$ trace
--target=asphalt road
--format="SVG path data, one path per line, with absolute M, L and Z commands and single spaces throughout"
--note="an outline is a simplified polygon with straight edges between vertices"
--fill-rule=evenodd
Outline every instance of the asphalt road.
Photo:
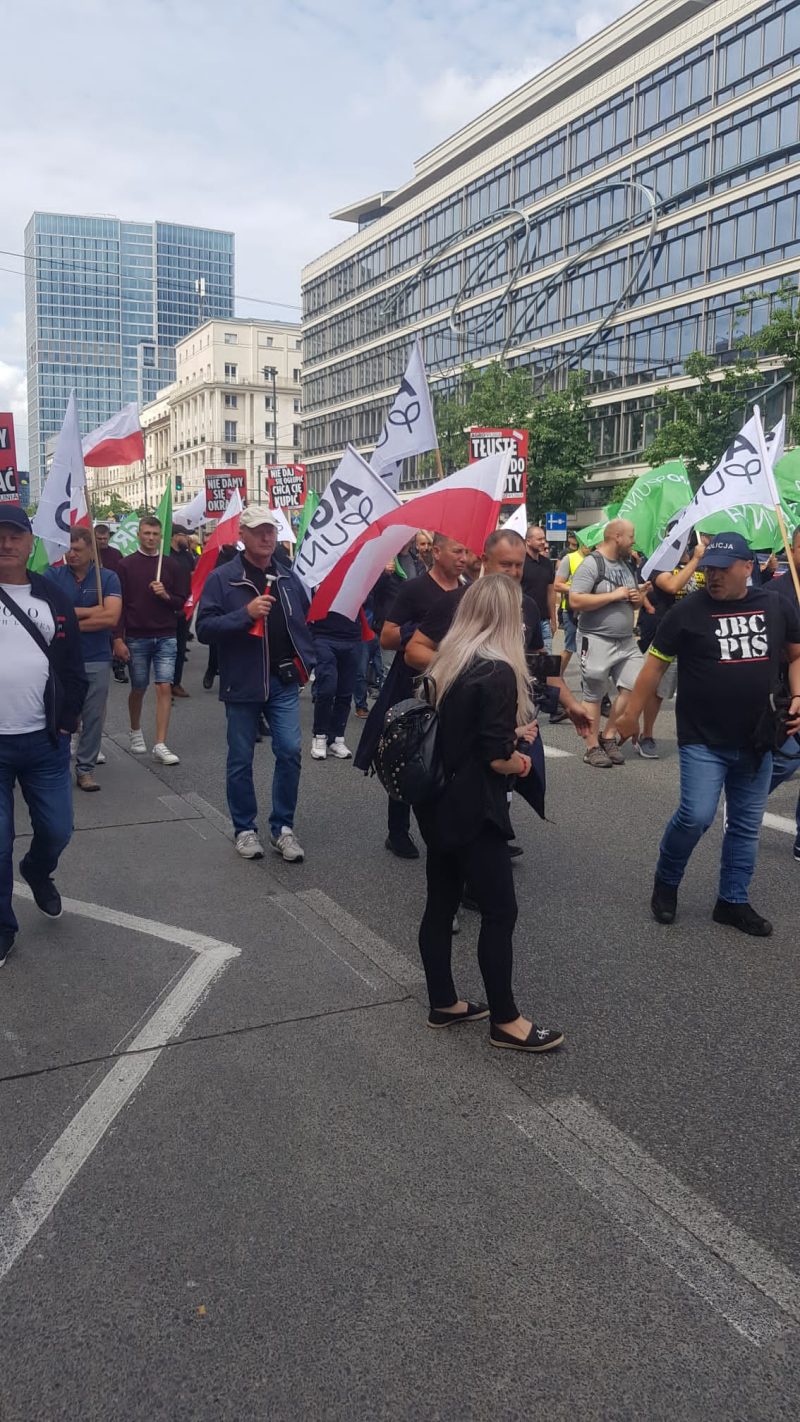
M 798 865 L 782 829 L 765 827 L 752 899 L 776 924 L 771 940 L 750 940 L 711 923 L 720 835 L 715 825 L 693 858 L 673 928 L 658 928 L 647 909 L 656 844 L 675 802 L 677 766 L 671 713 L 659 728 L 662 759 L 598 773 L 583 766 L 571 727 L 547 727 L 550 822 L 542 825 L 521 802 L 513 811 L 520 844 L 516 978 L 520 1005 L 568 1034 L 562 1052 L 533 1060 L 491 1050 L 483 1026 L 429 1033 L 415 940 L 424 892 L 424 865 L 400 863 L 385 852 L 385 796 L 347 763 L 305 761 L 296 830 L 308 853 L 304 866 L 239 861 L 225 835 L 223 708 L 199 686 L 205 652 L 193 643 L 185 681 L 192 699 L 176 704 L 169 740 L 182 762 L 169 770 L 126 753 L 124 689 L 112 686 L 102 795 L 78 797 L 76 832 L 57 879 L 70 904 L 59 923 L 47 922 L 21 897 L 19 948 L 0 975 L 0 1419 L 44 1419 L 530 1419 L 797 1419 L 800 1390 L 800 1231 L 797 1224 Z M 465 914 L 455 953 L 460 991 L 480 996 L 474 915 Z M 272 754 L 267 741 L 257 751 L 259 798 L 267 806 Z M 793 819 L 796 790 L 784 786 L 769 805 L 774 816 Z

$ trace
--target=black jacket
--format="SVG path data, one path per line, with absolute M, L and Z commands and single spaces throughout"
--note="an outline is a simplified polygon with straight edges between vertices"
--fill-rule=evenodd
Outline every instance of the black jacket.
M 220 681 L 219 698 L 225 702 L 266 702 L 269 697 L 270 672 L 268 638 L 249 635 L 253 624 L 246 610 L 248 604 L 258 593 L 256 586 L 247 577 L 241 558 L 238 554 L 233 560 L 217 566 L 207 579 L 200 599 L 196 627 L 198 641 L 208 645 L 215 644 L 218 650 Z M 281 602 L 291 643 L 306 673 L 312 671 L 315 661 L 314 643 L 305 619 L 309 604 L 305 590 L 296 575 L 274 558 L 271 570 L 277 577 L 273 593 Z
M 28 575 L 32 597 L 46 602 L 53 618 L 55 632 L 49 647 L 50 670 L 44 693 L 44 702 L 47 731 L 52 741 L 57 744 L 59 730 L 75 732 L 89 683 L 85 671 L 79 626 L 72 604 L 56 584 L 38 573 L 30 571 Z

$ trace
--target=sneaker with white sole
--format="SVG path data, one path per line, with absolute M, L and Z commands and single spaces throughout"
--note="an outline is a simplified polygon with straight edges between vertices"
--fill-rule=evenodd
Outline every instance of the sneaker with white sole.
M 104 753 L 100 751 L 97 756 L 96 761 L 96 765 L 101 766 L 107 764 L 107 759 Z
M 278 835 L 271 835 L 270 842 L 274 850 L 281 855 L 286 862 L 301 862 L 304 858 L 304 851 L 295 836 L 293 829 L 284 825 Z
M 334 757 L 344 759 L 352 757 L 352 752 L 346 745 L 343 737 L 336 737 L 328 747 L 329 754 Z
M 643 758 L 650 759 L 659 759 L 658 753 L 655 740 L 651 737 L 640 737 L 633 743 L 635 751 Z
M 153 759 L 164 765 L 171 766 L 179 763 L 179 757 L 174 753 L 169 750 L 165 743 L 157 743 L 153 748 L 152 753 Z
M 316 735 L 312 736 L 311 755 L 312 759 L 322 760 L 327 757 L 328 750 L 327 739 L 325 735 Z
M 235 835 L 235 849 L 240 856 L 246 859 L 254 859 L 263 858 L 264 850 L 255 830 L 244 830 Z
M 147 747 L 141 730 L 130 730 L 129 749 L 132 754 L 140 755 L 147 753 Z

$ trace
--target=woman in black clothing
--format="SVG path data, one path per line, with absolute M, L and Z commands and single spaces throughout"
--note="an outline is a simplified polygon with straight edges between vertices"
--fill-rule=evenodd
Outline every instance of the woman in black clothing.
M 514 747 L 523 734 L 530 740 L 533 711 L 523 642 L 520 586 L 500 573 L 483 577 L 467 590 L 428 670 L 430 693 L 439 714 L 439 741 L 447 779 L 445 791 L 433 803 L 416 810 L 427 851 L 427 902 L 418 938 L 430 1000 L 429 1026 L 436 1027 L 491 1017 L 490 1040 L 494 1046 L 538 1053 L 559 1046 L 564 1036 L 559 1029 L 538 1027 L 519 1013 L 512 991 L 512 940 L 517 911 L 509 848 L 512 836 L 507 797 L 510 776 L 528 776 L 531 760 Z M 489 1006 L 459 1000 L 451 973 L 452 926 L 465 878 L 471 883 L 481 914 L 478 956 Z

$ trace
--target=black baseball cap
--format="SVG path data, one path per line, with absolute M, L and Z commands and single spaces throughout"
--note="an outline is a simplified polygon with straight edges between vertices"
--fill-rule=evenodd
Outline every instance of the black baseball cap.
M 737 561 L 749 561 L 753 559 L 753 554 L 745 539 L 740 535 L 734 532 L 723 532 L 714 536 L 707 546 L 703 557 L 699 565 L 699 569 L 714 568 L 727 568 Z
M 14 526 L 26 532 L 33 532 L 31 522 L 25 510 L 20 506 L 9 504 L 0 503 L 0 525 L 5 524 Z

